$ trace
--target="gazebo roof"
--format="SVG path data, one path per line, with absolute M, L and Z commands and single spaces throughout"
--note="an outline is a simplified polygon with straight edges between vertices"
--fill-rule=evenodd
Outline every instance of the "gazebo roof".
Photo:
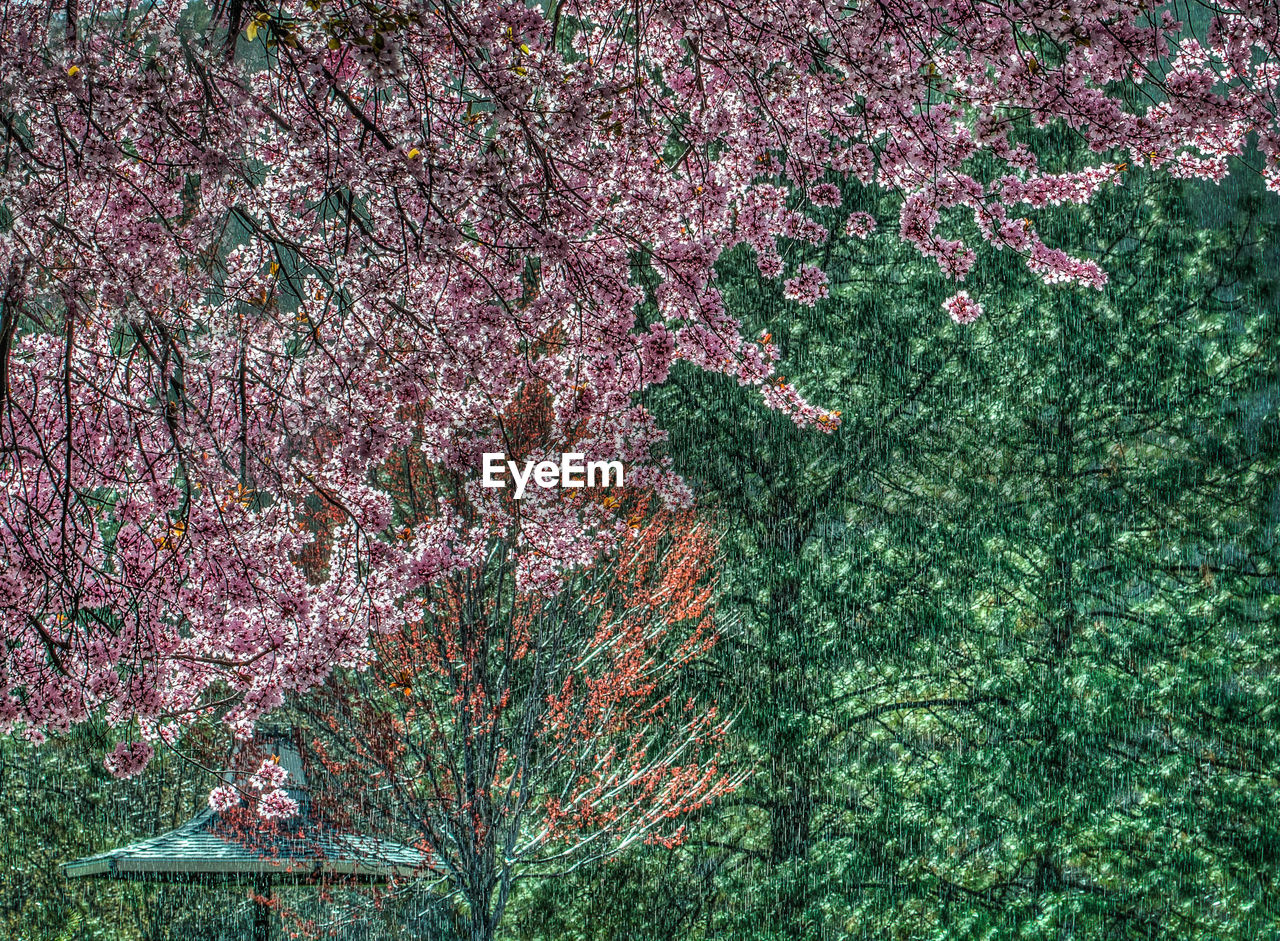
M 172 831 L 96 855 L 64 863 L 61 867 L 66 878 L 97 877 L 142 881 L 239 882 L 295 884 L 334 879 L 370 883 L 411 877 L 422 870 L 427 857 L 410 846 L 370 836 L 342 832 L 313 820 L 300 758 L 292 743 L 277 737 L 269 745 L 289 774 L 287 789 L 299 805 L 299 815 L 276 826 L 247 834 L 210 807 Z
M 424 859 L 418 851 L 395 842 L 310 827 L 303 830 L 304 837 L 255 835 L 252 844 L 242 842 L 227 833 L 218 832 L 218 813 L 207 809 L 183 825 L 164 834 L 97 855 L 63 863 L 63 874 L 69 878 L 96 876 L 119 879 L 174 881 L 266 881 L 291 884 L 313 882 L 325 877 L 345 877 L 358 882 L 382 882 L 394 877 L 409 878 L 421 869 Z

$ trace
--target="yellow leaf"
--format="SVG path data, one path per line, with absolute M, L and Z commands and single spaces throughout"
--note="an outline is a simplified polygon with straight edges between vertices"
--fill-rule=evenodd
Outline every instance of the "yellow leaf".
M 521 52 L 527 55 L 530 54 L 530 48 L 525 44 L 521 44 L 519 48 Z
M 246 36 L 251 41 L 255 41 L 258 31 L 258 24 L 256 20 L 250 22 L 246 28 Z

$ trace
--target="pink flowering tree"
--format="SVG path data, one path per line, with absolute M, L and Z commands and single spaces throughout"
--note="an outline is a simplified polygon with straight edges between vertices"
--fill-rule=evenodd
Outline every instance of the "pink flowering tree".
M 634 397 L 682 361 L 758 388 L 766 405 L 826 431 L 839 422 L 773 372 L 780 352 L 765 338 L 748 338 L 717 288 L 716 259 L 742 243 L 795 304 L 820 304 L 829 287 L 822 265 L 789 263 L 793 246 L 824 245 L 833 233 L 819 222 L 858 184 L 899 194 L 898 220 L 852 214 L 842 226 L 854 238 L 885 227 L 937 262 L 940 276 L 963 283 L 979 252 L 1012 251 L 1045 283 L 1102 288 L 1106 272 L 1039 237 L 1035 212 L 1051 204 L 1085 202 L 1139 164 L 1220 180 L 1231 157 L 1253 152 L 1272 189 L 1279 189 L 1280 14 L 1271 0 L 1223 0 L 1196 29 L 1146 0 L 1027 4 L 1011 0 L 660 2 L 442 0 L 48 4 L 0 0 L 0 120 L 5 134 L 0 216 L 0 723 L 37 739 L 96 713 L 138 732 L 108 763 L 125 775 L 197 717 L 216 714 L 241 736 L 288 693 L 313 688 L 337 665 L 362 666 L 404 599 L 476 564 L 496 537 L 510 545 L 521 589 L 555 590 L 563 573 L 613 550 L 628 530 L 609 505 L 537 490 L 517 503 L 479 486 L 480 455 L 496 450 L 536 460 L 567 449 L 626 462 L 629 480 L 678 506 L 690 495 L 654 451 L 664 435 Z M 412 450 L 452 486 L 403 534 L 378 469 Z M 1087 139 L 1097 160 L 1062 172 L 1044 172 L 1019 129 L 1058 123 Z M 548 410 L 544 432 L 515 448 L 508 423 L 513 401 L 533 388 Z M 981 313 L 982 286 L 969 282 L 945 307 L 961 323 Z M 301 563 L 319 537 L 308 517 L 329 515 L 321 577 Z M 976 223 L 972 240 L 947 234 L 958 218 Z

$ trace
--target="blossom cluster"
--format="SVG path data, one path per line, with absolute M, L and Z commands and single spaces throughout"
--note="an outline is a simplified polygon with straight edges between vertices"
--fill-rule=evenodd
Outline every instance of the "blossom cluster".
M 299 804 L 284 787 L 288 773 L 274 757 L 263 760 L 256 770 L 242 777 L 240 784 L 229 783 L 213 788 L 208 797 L 208 806 L 217 812 L 224 813 L 240 806 L 246 796 L 250 797 L 258 816 L 268 819 L 287 819 L 299 814 Z
M 972 298 L 967 291 L 961 290 L 943 302 L 942 306 L 954 322 L 961 325 L 968 325 L 974 323 L 984 312 L 983 306 Z

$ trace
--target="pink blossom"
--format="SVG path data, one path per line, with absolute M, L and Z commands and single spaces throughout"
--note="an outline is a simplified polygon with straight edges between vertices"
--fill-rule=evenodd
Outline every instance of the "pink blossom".
M 758 255 L 757 266 L 761 274 L 768 278 L 775 278 L 781 274 L 784 269 L 784 265 L 780 256 L 776 252 L 771 251 Z
M 828 295 L 828 280 L 826 274 L 819 268 L 808 264 L 800 266 L 798 274 L 784 283 L 784 296 L 805 306 L 812 307 L 821 299 Z
M 265 790 L 269 788 L 280 788 L 284 783 L 288 775 L 287 770 L 280 765 L 276 759 L 269 758 L 263 760 L 258 768 L 249 778 L 250 785 L 259 790 Z
M 241 795 L 238 789 L 230 785 L 223 785 L 213 789 L 210 793 L 208 799 L 208 804 L 214 811 L 224 812 L 241 804 Z
M 295 816 L 299 811 L 299 804 L 289 796 L 285 790 L 277 788 L 264 794 L 257 802 L 257 811 L 261 817 L 271 819 L 285 819 Z
M 876 220 L 872 215 L 866 212 L 859 211 L 852 214 L 846 222 L 845 230 L 848 235 L 863 239 L 867 238 L 876 228 Z
M 143 741 L 119 742 L 104 760 L 104 765 L 109 772 L 120 778 L 127 778 L 135 776 L 143 771 L 155 753 L 151 745 Z
M 809 192 L 809 201 L 816 206 L 832 207 L 841 205 L 843 198 L 838 185 L 825 183 L 813 187 Z
M 943 302 L 942 307 L 956 324 L 966 325 L 974 323 L 984 312 L 983 305 L 971 298 L 967 291 L 961 290 Z

